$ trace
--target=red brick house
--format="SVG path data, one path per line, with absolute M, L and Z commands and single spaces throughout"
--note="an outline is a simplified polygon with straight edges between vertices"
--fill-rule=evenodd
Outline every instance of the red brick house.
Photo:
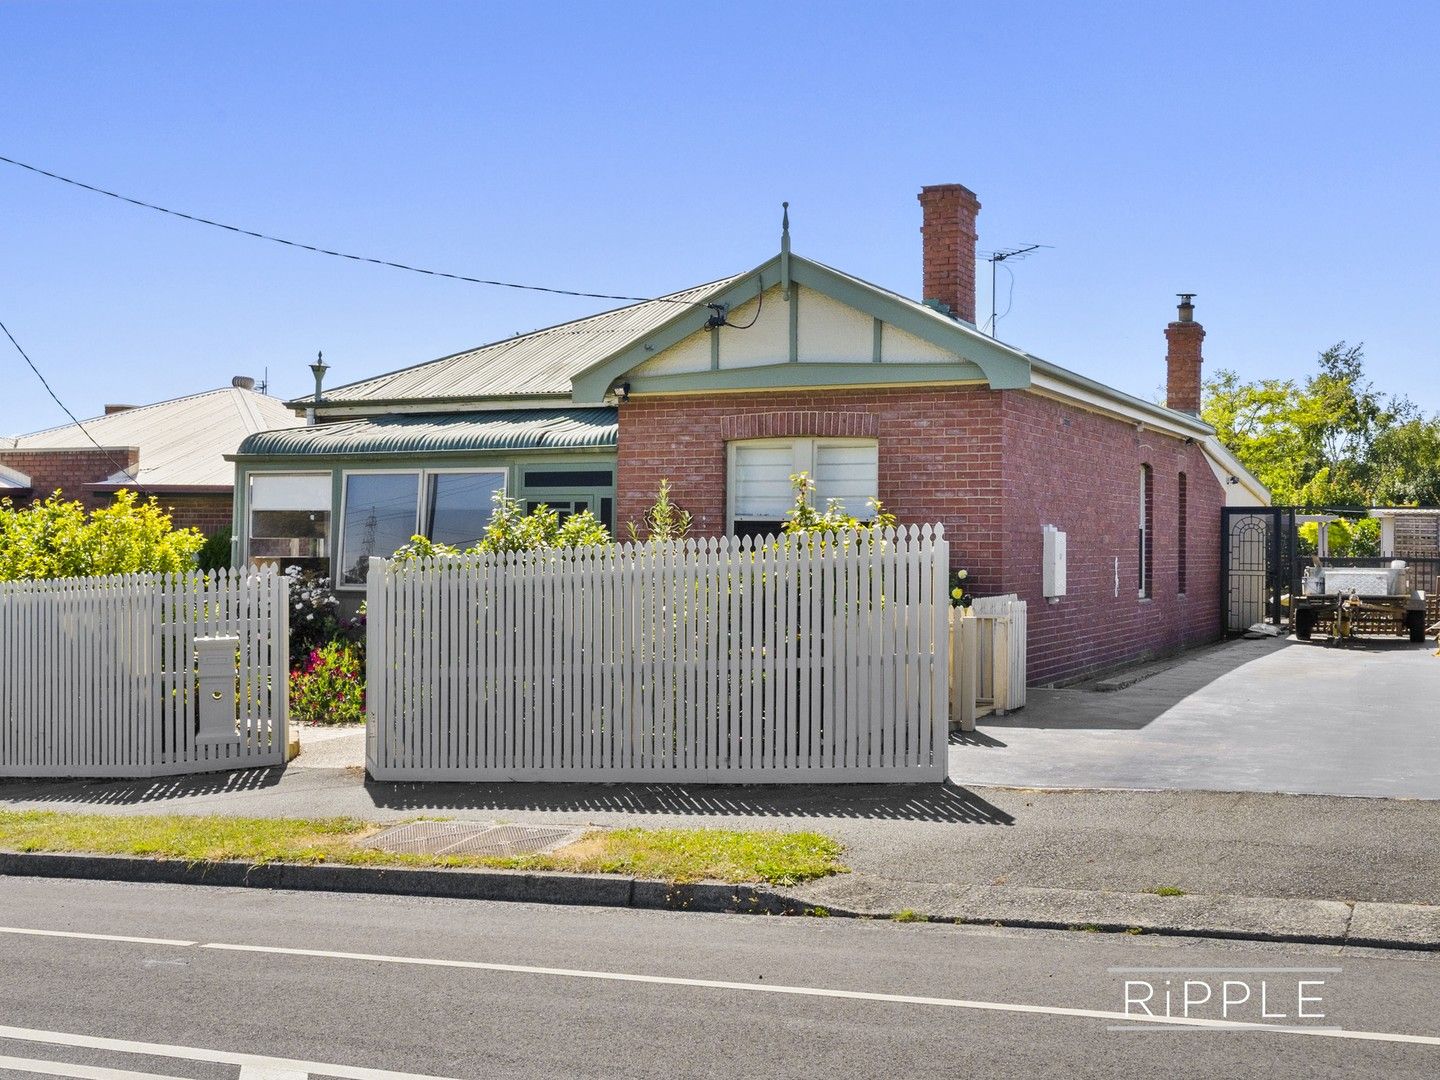
M 924 301 L 907 298 L 791 253 L 787 229 L 779 254 L 751 271 L 669 296 L 326 391 L 312 402 L 317 426 L 251 436 L 238 453 L 237 526 L 245 538 L 242 559 L 333 550 L 341 587 L 362 587 L 364 558 L 443 518 L 473 531 L 480 511 L 438 486 L 460 474 L 476 493 L 502 487 L 529 502 L 595 510 L 612 525 L 640 519 L 663 478 L 702 534 L 773 531 L 791 502 L 790 474 L 806 470 L 817 480 L 819 499 L 839 498 L 853 513 L 876 496 L 904 522 L 943 522 L 956 568 L 965 567 L 980 594 L 1016 593 L 1030 602 L 1030 681 L 1051 681 L 1214 638 L 1220 633 L 1220 508 L 1268 502 L 1268 494 L 1198 420 L 1203 332 L 1187 296 L 1167 329 L 1168 405 L 1149 403 L 985 336 L 974 327 L 977 198 L 958 184 L 923 189 Z M 1062 595 L 1044 596 L 1042 557 L 1047 525 L 1067 535 L 1068 570 Z M 323 538 L 275 537 L 305 484 L 309 527 L 324 517 Z
M 280 401 L 254 391 L 253 380 L 238 377 L 232 386 L 145 406 L 107 405 L 104 415 L 84 422 L 84 429 L 72 424 L 15 437 L 0 437 L 0 495 L 22 506 L 58 491 L 92 509 L 109 503 L 122 487 L 156 499 L 170 511 L 177 527 L 193 526 L 210 535 L 232 525 L 233 469 L 225 459 L 247 435 L 266 428 L 293 424 L 296 416 Z

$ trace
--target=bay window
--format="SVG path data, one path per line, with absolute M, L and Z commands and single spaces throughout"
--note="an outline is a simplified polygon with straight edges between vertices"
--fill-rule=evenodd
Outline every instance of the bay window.
M 351 471 L 344 474 L 340 551 L 336 575 L 338 586 L 364 585 L 371 557 L 387 558 L 417 534 L 461 548 L 472 546 L 481 536 L 490 517 L 494 492 L 504 490 L 505 470 L 453 470 Z

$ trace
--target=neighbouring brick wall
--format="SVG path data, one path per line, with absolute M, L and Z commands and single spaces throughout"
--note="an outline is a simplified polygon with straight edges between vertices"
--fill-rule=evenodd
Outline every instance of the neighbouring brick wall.
M 632 398 L 619 408 L 618 483 L 618 524 L 639 520 L 653 501 L 661 479 L 669 479 L 674 502 L 693 514 L 698 535 L 723 534 L 726 523 L 726 438 L 783 435 L 872 435 L 878 438 L 879 498 L 905 523 L 943 523 L 951 545 L 952 566 L 968 568 L 978 588 L 997 593 L 1001 568 L 1000 395 L 982 388 L 916 387 L 798 392 L 794 391 Z
M 1198 445 L 1085 411 L 1024 391 L 1003 391 L 1004 589 L 1028 601 L 1028 677 L 1031 682 L 1051 681 L 1216 638 L 1219 633 L 1219 542 L 1224 492 Z M 1067 595 L 1052 605 L 1041 596 L 1042 525 L 1052 524 L 1068 534 Z M 1139 467 L 1150 464 L 1153 482 L 1153 578 L 1151 599 L 1138 598 Z M 1183 471 L 1187 478 L 1187 593 L 1178 596 L 1178 476 Z M 1118 596 L 1115 583 L 1115 559 L 1119 560 Z
M 103 449 L 0 449 L 0 464 L 17 470 L 31 477 L 31 498 L 21 502 L 46 499 L 58 489 L 68 498 L 78 500 L 90 508 L 105 504 L 109 497 L 85 491 L 84 485 L 102 481 L 123 469 L 133 469 L 138 466 L 139 450 L 133 447 L 116 447 Z
M 175 528 L 195 527 L 208 536 L 233 527 L 233 496 L 231 492 L 198 494 L 157 494 L 156 499 L 171 515 Z

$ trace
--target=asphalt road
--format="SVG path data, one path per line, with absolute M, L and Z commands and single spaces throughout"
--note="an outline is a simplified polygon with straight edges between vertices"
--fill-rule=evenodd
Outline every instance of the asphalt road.
M 461 1077 L 909 1077 L 1322 1076 L 1433 1077 L 1440 1071 L 1440 958 L 1430 955 L 812 918 L 776 919 L 104 883 L 0 879 L 0 1076 L 64 1075 L 103 1080 L 166 1076 L 213 1080 L 277 1080 L 309 1074 L 385 1080 L 387 1075 Z M 1272 1025 L 1272 1030 L 1216 1028 L 1217 1009 L 1202 1005 L 1179 1027 L 1124 1014 L 1125 983 L 1187 980 L 1270 986 L 1267 1010 L 1287 1017 L 1262 1021 L 1252 1004 L 1237 1008 L 1230 1019 Z M 1310 1010 L 1325 1017 L 1298 1017 L 1295 983 L 1309 979 Z

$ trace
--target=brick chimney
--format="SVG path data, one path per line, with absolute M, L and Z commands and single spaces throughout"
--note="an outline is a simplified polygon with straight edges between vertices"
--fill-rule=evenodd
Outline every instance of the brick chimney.
M 951 316 L 971 323 L 975 323 L 977 220 L 980 204 L 975 194 L 958 183 L 923 187 L 918 197 L 923 209 L 923 299 L 928 303 L 941 305 Z
M 1165 333 L 1167 344 L 1167 369 L 1166 404 L 1168 408 L 1198 416 L 1201 404 L 1201 391 L 1202 343 L 1205 333 L 1202 325 L 1194 321 L 1193 294 L 1179 294 L 1178 319 L 1168 324 Z

